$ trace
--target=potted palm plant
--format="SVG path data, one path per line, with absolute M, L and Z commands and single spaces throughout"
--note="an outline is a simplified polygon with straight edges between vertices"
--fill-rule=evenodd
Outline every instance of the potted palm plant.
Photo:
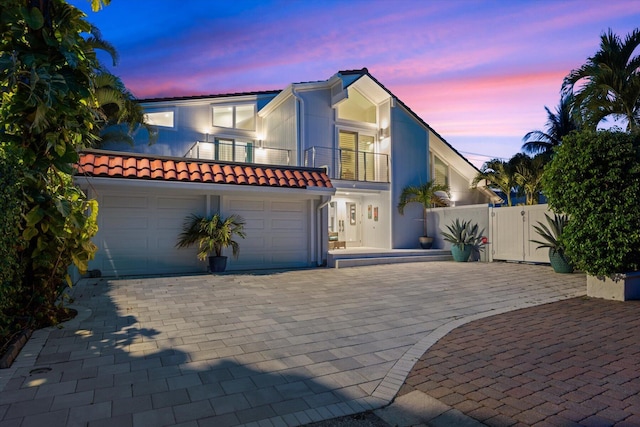
M 201 260 L 209 259 L 209 268 L 211 272 L 224 272 L 226 268 L 227 257 L 221 255 L 224 248 L 231 247 L 234 258 L 237 258 L 239 254 L 239 244 L 233 238 L 237 236 L 245 239 L 244 227 L 245 223 L 242 217 L 234 214 L 224 219 L 218 212 L 213 215 L 208 217 L 193 214 L 187 217 L 183 226 L 183 232 L 179 235 L 176 247 L 180 248 L 189 247 L 196 244 L 198 245 L 198 250 L 197 257 Z M 211 252 L 216 255 L 210 256 Z
M 536 249 L 549 248 L 549 257 L 551 265 L 556 273 L 573 273 L 574 269 L 570 259 L 566 254 L 564 245 L 562 241 L 562 237 L 563 231 L 569 220 L 568 215 L 562 214 L 555 214 L 553 219 L 545 213 L 545 215 L 548 226 L 538 221 L 538 225 L 534 225 L 533 227 L 543 240 L 531 240 L 531 242 L 540 244 Z
M 431 181 L 425 183 L 417 186 L 408 186 L 403 189 L 401 194 L 399 203 L 397 207 L 400 214 L 403 215 L 405 206 L 410 203 L 418 203 L 422 205 L 423 209 L 423 236 L 419 237 L 420 246 L 424 249 L 430 249 L 433 244 L 433 237 L 428 237 L 427 226 L 427 210 L 432 207 L 438 207 L 447 206 L 445 199 L 439 193 L 444 193 L 450 197 L 450 190 L 447 185 L 437 184 Z
M 484 228 L 478 233 L 478 224 L 475 224 L 470 221 L 460 221 L 457 217 L 453 223 L 447 226 L 448 232 L 442 232 L 443 240 L 452 243 L 451 252 L 455 261 L 460 262 L 467 262 L 474 250 L 478 252 L 483 251 L 484 240 L 483 236 Z

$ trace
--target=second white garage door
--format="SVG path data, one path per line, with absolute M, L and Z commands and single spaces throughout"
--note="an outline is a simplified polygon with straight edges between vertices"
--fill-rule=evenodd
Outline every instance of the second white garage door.
M 306 267 L 310 265 L 309 244 L 309 200 L 283 200 L 224 197 L 224 215 L 237 214 L 243 217 L 246 223 L 245 228 L 246 238 L 238 240 L 240 247 L 240 255 L 237 260 L 229 259 L 230 268 L 236 270 L 294 267 Z
M 185 196 L 165 194 L 133 193 L 123 194 L 100 191 L 99 196 L 99 231 L 93 240 L 99 249 L 94 260 L 90 264 L 90 269 L 100 269 L 104 276 L 119 276 L 171 274 L 204 271 L 204 264 L 196 259 L 196 248 L 176 249 L 175 245 L 186 216 L 190 214 L 205 214 L 205 196 Z

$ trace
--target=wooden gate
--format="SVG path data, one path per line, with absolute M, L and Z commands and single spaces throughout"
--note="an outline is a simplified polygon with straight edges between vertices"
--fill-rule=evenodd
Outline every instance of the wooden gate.
M 531 243 L 531 239 L 540 239 L 533 226 L 539 222 L 546 224 L 545 213 L 551 214 L 546 203 L 541 205 L 492 208 L 490 216 L 491 224 L 491 243 L 492 259 L 497 260 L 528 262 L 538 262 L 549 263 L 548 249 L 536 249 L 539 244 Z

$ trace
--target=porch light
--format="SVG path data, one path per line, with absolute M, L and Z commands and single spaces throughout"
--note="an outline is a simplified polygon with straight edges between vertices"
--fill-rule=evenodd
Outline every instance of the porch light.
M 379 130 L 379 139 L 381 139 L 388 138 L 390 135 L 390 131 L 388 125 L 387 127 L 381 128 Z
M 264 149 L 263 145 L 263 141 L 262 140 L 258 140 L 257 143 L 257 148 L 258 150 L 262 150 Z

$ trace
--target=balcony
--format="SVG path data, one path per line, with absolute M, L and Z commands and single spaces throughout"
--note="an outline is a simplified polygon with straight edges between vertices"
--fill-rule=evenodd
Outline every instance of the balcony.
M 233 143 L 221 142 L 208 142 L 196 141 L 184 156 L 189 158 L 233 162 L 238 162 L 260 164 L 291 166 L 291 150 L 257 147 L 255 143 L 251 142 L 241 142 L 237 141 Z
M 389 156 L 384 154 L 344 149 L 333 149 L 322 147 L 311 147 L 305 151 L 304 156 L 305 167 L 327 168 L 330 179 L 389 183 Z

